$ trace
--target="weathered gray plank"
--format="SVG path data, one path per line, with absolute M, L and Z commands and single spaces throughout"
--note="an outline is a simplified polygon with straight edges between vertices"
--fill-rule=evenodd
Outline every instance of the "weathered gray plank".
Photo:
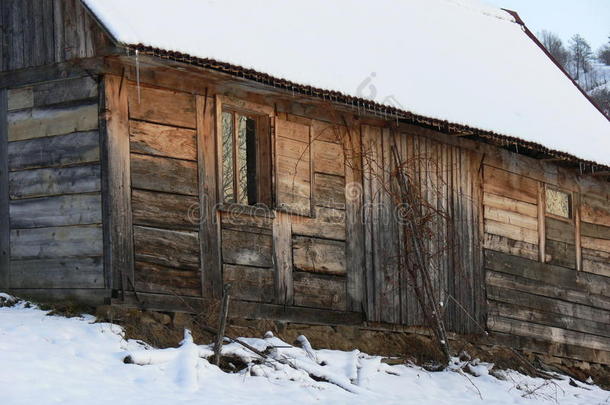
M 339 277 L 320 275 L 301 272 L 295 272 L 293 275 L 294 289 L 294 305 L 299 306 L 329 309 L 342 311 L 346 310 L 347 293 L 346 290 L 346 279 L 343 277 Z
M 226 229 L 222 229 L 221 234 L 222 240 L 221 244 L 222 248 L 222 257 L 224 263 L 257 267 L 273 267 L 273 259 L 272 236 L 264 234 L 258 234 L 240 231 Z
M 552 285 L 567 289 L 571 289 L 593 294 L 599 294 L 610 298 L 610 286 L 608 282 L 608 278 L 584 272 L 580 272 L 562 267 L 543 263 L 497 252 L 485 250 L 485 266 L 487 269 L 510 274 L 535 280 L 545 282 Z
M 65 50 L 65 46 L 63 24 L 63 8 L 64 0 L 53 0 L 53 16 L 54 48 L 54 61 L 57 63 L 61 62 L 65 60 L 64 55 Z
M 293 282 L 292 278 L 293 270 L 293 261 L 291 244 L 292 240 L 290 217 L 286 214 L 278 212 L 274 220 L 273 233 L 273 248 L 276 279 L 277 303 L 291 306 L 293 302 Z
M 103 288 L 60 288 L 56 289 L 16 289 L 11 292 L 24 299 L 29 299 L 35 302 L 57 302 L 61 303 L 72 302 L 77 302 L 84 305 L 97 306 L 106 304 L 108 299 L 110 299 L 110 295 L 108 290 Z
M 124 88 L 121 92 L 122 77 L 106 75 L 102 83 L 102 91 L 100 91 L 100 110 L 105 112 L 100 121 L 100 130 L 102 149 L 102 176 L 103 182 L 102 186 L 105 247 L 104 257 L 107 286 L 116 289 L 122 288 L 123 292 L 129 288 L 128 278 L 133 281 L 134 277 L 134 258 L 131 195 L 131 187 L 127 92 Z
M 34 86 L 32 89 L 33 97 L 33 107 L 44 107 L 69 102 L 84 100 L 97 100 L 98 94 L 98 82 L 93 78 L 89 76 L 74 78 L 49 82 Z
M 135 154 L 131 154 L 131 183 L 134 188 L 171 193 L 195 196 L 198 196 L 198 186 L 197 181 L 198 177 L 197 164 L 193 162 L 174 159 Z
M 545 233 L 547 240 L 551 240 L 570 244 L 575 245 L 575 227 L 572 221 L 569 222 L 549 217 L 546 217 L 545 222 L 546 228 Z
M 9 189 L 11 199 L 18 199 L 65 194 L 88 193 L 101 191 L 100 164 L 90 165 L 59 168 L 38 169 L 18 171 L 9 173 Z
M 102 255 L 103 245 L 103 238 L 101 226 L 67 226 L 65 227 L 59 227 L 13 230 L 11 232 L 10 238 L 11 260 L 15 260 L 33 258 L 39 259 L 48 258 L 60 258 L 90 256 L 97 256 Z
M 583 222 L 581 224 L 581 235 L 586 237 L 603 239 L 610 240 L 610 226 L 599 225 Z
M 135 286 L 137 291 L 171 294 L 181 296 L 201 297 L 201 278 L 199 270 L 188 270 L 171 268 L 156 264 L 137 261 L 135 263 Z
M 12 229 L 21 229 L 76 225 L 101 224 L 102 219 L 101 206 L 101 196 L 98 192 L 97 194 L 80 194 L 29 199 L 14 201 L 10 203 L 10 220 Z
M 538 245 L 532 244 L 525 242 L 515 240 L 502 236 L 485 233 L 483 245 L 485 249 L 497 251 L 534 260 L 538 260 L 539 256 L 539 249 Z
M 9 166 L 10 170 L 19 170 L 35 168 L 64 166 L 87 163 L 98 162 L 100 158 L 99 136 L 97 131 L 82 132 L 65 135 L 41 138 L 9 143 Z
M 610 337 L 610 325 L 599 322 L 576 318 L 561 314 L 552 313 L 530 308 L 523 307 L 517 304 L 513 304 L 491 301 L 489 304 L 490 313 L 504 317 L 549 326 L 557 327 L 563 329 L 576 331 L 601 336 Z
M 346 241 L 346 211 L 323 207 L 315 206 L 315 216 L 312 218 L 300 216 L 294 216 L 292 219 L 292 230 L 295 235 L 307 236 Z M 357 245 L 357 240 L 353 242 Z M 362 224 L 362 218 L 359 223 Z M 357 235 L 352 236 L 357 238 Z
M 46 289 L 65 288 L 104 288 L 104 278 L 102 257 L 92 257 L 90 258 L 68 258 L 52 259 L 11 261 L 11 281 L 13 288 L 42 288 Z
M 139 225 L 179 230 L 199 230 L 199 200 L 195 197 L 146 191 L 134 189 L 132 192 L 132 199 L 133 221 L 134 225 Z
M 8 117 L 9 127 L 9 141 L 15 141 L 59 135 L 96 130 L 98 127 L 98 104 L 89 102 L 73 106 L 59 106 L 29 109 L 10 112 Z
M 0 91 L 0 289 L 7 291 L 10 286 L 10 267 L 9 263 L 10 255 L 10 243 L 9 188 L 8 155 L 8 136 L 7 121 L 8 99 L 6 88 Z M 2 6 L 3 11 L 7 9 Z
M 243 266 L 229 265 L 223 265 L 223 272 L 224 282 L 232 284 L 231 295 L 238 299 L 259 302 L 270 303 L 275 299 L 274 277 L 274 272 L 272 268 L 260 268 Z
M 295 268 L 304 271 L 337 275 L 346 275 L 345 243 L 343 242 L 307 237 L 295 236 L 293 239 L 293 260 Z
M 28 108 L 32 108 L 34 106 L 33 95 L 33 87 L 27 87 L 23 88 L 12 89 L 8 90 L 8 110 L 10 111 Z
M 157 228 L 138 226 L 133 226 L 135 260 L 140 261 L 147 262 L 180 269 L 189 269 L 198 270 L 200 266 L 199 255 L 199 245 L 198 234 L 194 232 L 165 230 Z
M 546 262 L 550 264 L 569 268 L 576 269 L 576 248 L 574 244 L 566 243 L 548 239 L 546 241 L 545 255 L 546 257 Z

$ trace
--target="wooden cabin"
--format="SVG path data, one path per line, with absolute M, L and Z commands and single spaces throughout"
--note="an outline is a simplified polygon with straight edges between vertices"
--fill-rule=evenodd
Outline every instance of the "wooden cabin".
M 161 2 L 81 0 L 2 0 L 0 14 L 2 23 L 0 98 L 0 290 L 44 300 L 75 300 L 95 304 L 134 305 L 153 310 L 192 312 L 204 308 L 208 299 L 220 298 L 225 283 L 232 283 L 231 311 L 234 316 L 311 324 L 351 325 L 395 331 L 423 325 L 422 314 L 401 263 L 402 236 L 396 199 L 387 190 L 398 167 L 409 171 L 413 185 L 427 203 L 447 214 L 433 220 L 424 244 L 435 253 L 432 280 L 445 304 L 444 316 L 451 333 L 480 335 L 485 328 L 498 344 L 610 366 L 610 123 L 542 50 L 516 15 L 495 23 L 517 31 L 515 41 L 526 41 L 536 58 L 523 66 L 541 65 L 552 73 L 547 77 L 571 95 L 573 115 L 561 113 L 560 103 L 550 103 L 532 126 L 554 128 L 534 138 L 466 119 L 456 122 L 432 110 L 429 116 L 411 111 L 409 103 L 394 105 L 321 88 L 329 82 L 298 84 L 266 72 L 155 44 L 132 42 L 120 27 L 126 20 L 136 32 L 155 12 L 160 20 L 147 22 L 164 34 L 163 18 L 171 19 Z M 568 140 L 575 151 L 557 148 L 560 128 L 580 124 L 584 130 Z M 515 123 L 528 114 L 527 101 L 514 107 L 500 104 Z M 478 95 L 475 82 L 471 94 L 446 94 L 472 104 Z M 459 17 L 466 11 L 434 1 Z M 146 17 L 130 12 L 141 5 Z M 472 112 L 494 102 L 471 105 Z M 478 13 L 477 18 L 487 24 L 491 17 Z M 113 21 L 113 9 L 125 17 Z M 267 43 L 259 51 L 274 47 Z

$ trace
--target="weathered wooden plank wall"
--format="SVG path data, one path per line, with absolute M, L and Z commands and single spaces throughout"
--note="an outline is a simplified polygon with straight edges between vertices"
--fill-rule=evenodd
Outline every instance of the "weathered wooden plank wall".
M 37 289 L 105 289 L 103 250 L 100 157 L 100 140 L 98 128 L 98 82 L 90 76 L 44 83 L 8 90 L 6 163 L 9 170 L 7 179 L 10 217 L 10 287 L 15 292 Z M 99 294 L 92 292 L 92 296 L 99 298 Z
M 477 200 L 479 184 L 477 172 L 480 159 L 475 153 L 405 132 L 397 133 L 366 125 L 363 129 L 362 157 L 364 165 L 365 252 L 367 279 L 368 318 L 373 321 L 414 325 L 422 325 L 424 320 L 413 290 L 405 272 L 401 267 L 404 263 L 404 236 L 400 225 L 400 207 L 396 205 L 397 187 L 393 172 L 396 166 L 392 153 L 393 146 L 398 151 L 401 165 L 405 170 L 422 202 L 422 214 L 429 218 L 430 235 L 425 235 L 425 249 L 428 253 L 432 280 L 439 298 L 446 303 L 446 323 L 451 330 L 463 333 L 478 332 L 478 327 L 470 318 L 484 324 L 483 274 L 478 253 L 479 241 Z
M 484 178 L 485 242 L 485 258 L 487 293 L 489 304 L 488 327 L 500 341 L 522 348 L 537 351 L 544 346 L 544 352 L 587 361 L 606 362 L 610 359 L 610 276 L 608 263 L 610 248 L 610 207 L 606 185 L 600 182 L 593 185 L 590 180 L 574 178 L 555 179 L 549 176 L 536 176 L 537 171 L 514 173 L 512 168 L 486 165 Z M 571 215 L 566 219 L 546 212 L 546 191 L 549 186 L 569 193 Z M 553 342 L 550 348 L 540 342 Z
M 128 95 L 129 119 L 128 123 L 130 156 L 131 212 L 133 227 L 134 282 L 136 290 L 142 292 L 174 294 L 184 296 L 202 296 L 201 251 L 198 216 L 199 208 L 199 198 L 196 97 L 190 94 L 125 83 Z
M 80 58 L 91 57 L 105 53 L 111 45 L 107 37 L 98 25 L 85 9 L 80 0 L 2 0 L 0 7 L 0 16 L 2 23 L 2 36 L 0 58 L 0 71 L 7 71 L 53 64 Z

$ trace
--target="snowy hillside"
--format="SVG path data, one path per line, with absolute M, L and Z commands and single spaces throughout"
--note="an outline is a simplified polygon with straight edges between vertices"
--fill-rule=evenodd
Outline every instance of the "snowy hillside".
M 48 316 L 46 312 L 22 302 L 12 307 L 0 308 L 0 403 L 8 405 L 25 404 L 181 404 L 185 403 L 234 404 L 327 404 L 477 404 L 606 404 L 610 402 L 610 393 L 597 387 L 578 383 L 576 388 L 565 378 L 550 382 L 521 375 L 515 372 L 505 372 L 505 381 L 489 375 L 487 364 L 472 367 L 469 374 L 456 371 L 430 373 L 414 366 L 390 366 L 381 362 L 381 358 L 360 353 L 312 349 L 304 339 L 302 348 L 293 347 L 269 335 L 263 339 L 243 339 L 260 350 L 275 346 L 277 358 L 289 360 L 298 370 L 281 363 L 253 366 L 245 372 L 226 374 L 203 358 L 212 354 L 209 346 L 197 346 L 187 337 L 179 349 L 152 350 L 140 342 L 123 340 L 121 327 L 104 323 L 94 323 L 94 317 L 70 318 Z M 233 342 L 225 346 L 226 350 L 247 360 L 257 356 Z M 134 362 L 150 365 L 123 364 L 123 360 L 129 354 Z M 322 377 L 314 380 L 312 374 Z

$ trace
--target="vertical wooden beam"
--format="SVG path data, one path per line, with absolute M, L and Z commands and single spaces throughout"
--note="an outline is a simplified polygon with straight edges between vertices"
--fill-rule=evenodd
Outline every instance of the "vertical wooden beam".
M 216 140 L 216 126 L 222 124 L 215 121 L 221 121 L 218 112 L 218 98 L 214 104 L 212 97 L 202 96 L 196 96 L 198 164 L 200 213 L 199 218 L 199 232 L 201 259 L 202 289 L 204 296 L 220 298 L 222 294 L 222 273 L 220 247 L 220 218 L 216 208 L 220 197 L 219 195 L 216 153 L 217 149 Z
M 538 223 L 539 245 L 539 257 L 541 262 L 544 263 L 546 262 L 546 226 L 545 222 L 546 194 L 545 184 L 541 182 L 538 182 Z
M 0 291 L 8 291 L 10 287 L 10 228 L 9 205 L 9 191 L 8 186 L 9 182 L 8 165 L 8 124 L 7 120 L 8 104 L 8 93 L 6 88 L 0 91 Z
M 102 175 L 104 246 L 105 269 L 108 282 L 107 286 L 114 289 L 128 290 L 134 283 L 134 255 L 131 198 L 128 90 L 127 82 L 118 76 L 108 75 L 103 78 L 103 84 L 100 93 L 101 110 L 100 131 L 102 158 Z
M 355 125 L 347 128 L 347 135 L 344 146 L 347 156 L 345 156 L 346 194 L 346 256 L 347 278 L 347 300 L 348 310 L 356 312 L 364 312 L 365 276 L 365 262 L 364 253 L 365 249 L 364 238 L 363 195 L 363 177 L 361 135 L 360 125 Z
M 577 271 L 582 271 L 582 258 L 581 235 L 581 230 L 580 207 L 580 193 L 572 193 L 573 199 L 572 203 L 573 207 L 572 208 L 574 213 L 575 231 L 575 237 L 576 259 L 576 267 Z
M 65 46 L 64 35 L 63 0 L 53 0 L 53 20 L 54 42 L 54 59 L 56 63 L 61 62 L 65 60 Z
M 293 279 L 292 274 L 293 268 L 292 245 L 292 232 L 290 215 L 277 210 L 273 225 L 273 243 L 276 287 L 276 303 L 286 305 L 293 305 Z

